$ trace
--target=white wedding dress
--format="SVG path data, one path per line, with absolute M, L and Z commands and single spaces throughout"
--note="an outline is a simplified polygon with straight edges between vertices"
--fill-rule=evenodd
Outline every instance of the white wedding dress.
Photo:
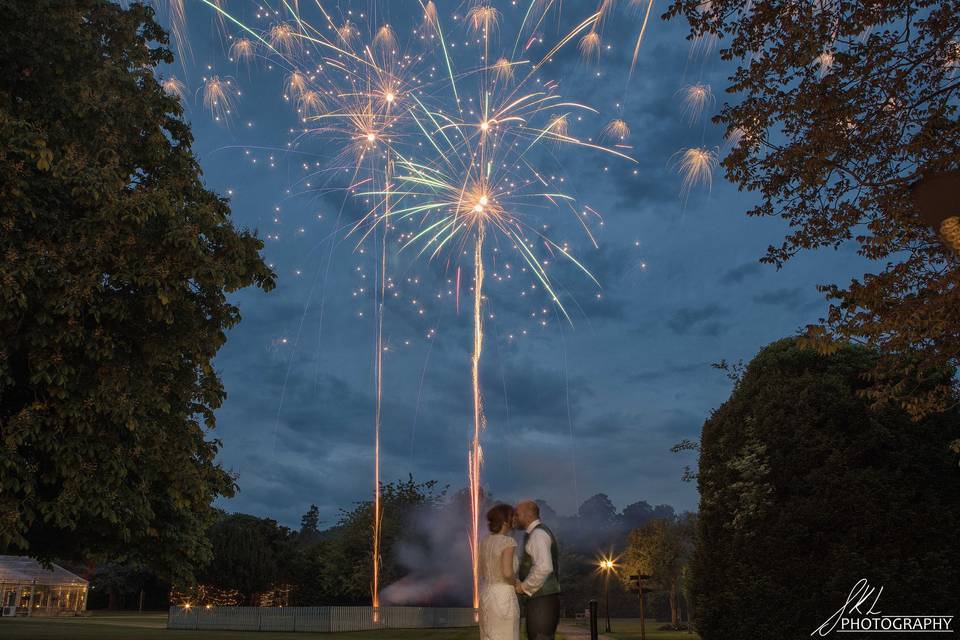
M 520 614 L 518 599 L 513 585 L 503 577 L 501 569 L 501 553 L 509 547 L 517 548 L 517 542 L 511 537 L 500 534 L 491 534 L 480 542 L 479 558 L 481 583 L 480 587 L 479 614 L 480 634 L 481 640 L 519 640 L 520 634 L 519 624 Z M 515 574 L 519 563 L 519 559 L 515 548 L 513 569 Z

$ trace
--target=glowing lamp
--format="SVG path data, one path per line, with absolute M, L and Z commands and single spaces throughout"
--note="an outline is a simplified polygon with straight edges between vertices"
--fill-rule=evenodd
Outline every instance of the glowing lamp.
M 376 136 L 374 133 L 370 132 L 371 133 L 367 133 L 366 138 L 368 142 L 374 142 L 376 138 Z

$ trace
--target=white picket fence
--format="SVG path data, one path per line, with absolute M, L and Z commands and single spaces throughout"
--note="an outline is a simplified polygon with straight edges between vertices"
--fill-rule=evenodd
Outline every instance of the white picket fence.
M 470 608 L 408 607 L 361 607 L 341 606 L 319 607 L 281 607 L 277 608 L 257 607 L 193 607 L 171 606 L 168 615 L 168 629 L 196 630 L 342 632 L 384 629 L 407 629 L 469 627 L 477 624 L 476 611 Z

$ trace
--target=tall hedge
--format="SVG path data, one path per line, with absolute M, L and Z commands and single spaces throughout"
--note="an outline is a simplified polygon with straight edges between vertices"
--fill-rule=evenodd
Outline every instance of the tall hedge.
M 806 349 L 790 339 L 770 344 L 751 361 L 730 397 L 703 425 L 699 474 L 700 514 L 692 573 L 696 621 L 704 640 L 805 638 L 843 604 L 854 583 L 863 578 L 884 590 L 879 604 L 885 614 L 956 614 L 960 590 L 960 469 L 947 444 L 960 433 L 957 410 L 914 423 L 899 408 L 872 412 L 857 392 L 869 385 L 864 376 L 875 364 L 872 352 L 848 345 L 829 357 Z

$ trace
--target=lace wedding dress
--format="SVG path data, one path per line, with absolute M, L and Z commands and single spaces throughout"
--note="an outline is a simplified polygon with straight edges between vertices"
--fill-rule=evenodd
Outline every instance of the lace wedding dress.
M 501 555 L 504 549 L 518 546 L 512 537 L 500 534 L 492 534 L 481 541 L 479 555 L 481 586 L 480 584 L 479 619 L 481 640 L 519 640 L 519 621 L 520 615 L 518 599 L 513 585 L 503 577 L 501 569 Z M 518 559 L 516 549 L 514 555 L 514 574 L 516 573 Z

